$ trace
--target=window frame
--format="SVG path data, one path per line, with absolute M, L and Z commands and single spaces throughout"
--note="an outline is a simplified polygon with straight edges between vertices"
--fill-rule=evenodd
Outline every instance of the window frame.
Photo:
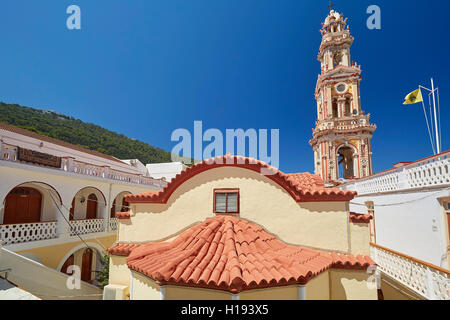
M 239 215 L 240 213 L 240 189 L 238 188 L 219 188 L 213 190 L 213 213 L 217 214 L 226 215 Z M 228 198 L 227 194 L 231 194 L 229 193 L 237 193 L 237 211 L 235 212 L 228 212 L 228 207 L 227 209 L 228 203 Z M 216 211 L 216 194 L 226 194 L 225 201 L 225 212 L 220 212 Z
M 365 202 L 367 213 L 368 214 L 372 216 L 372 218 L 369 223 L 369 232 L 370 242 L 374 243 L 375 244 L 377 243 L 376 236 L 375 214 L 375 206 L 374 201 L 369 200 Z

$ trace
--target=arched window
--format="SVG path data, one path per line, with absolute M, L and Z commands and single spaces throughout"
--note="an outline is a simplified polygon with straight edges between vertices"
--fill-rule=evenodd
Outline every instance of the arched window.
M 348 179 L 353 178 L 355 177 L 354 162 L 353 153 L 353 149 L 350 147 L 346 146 L 339 149 L 338 152 L 339 177 L 340 178 Z

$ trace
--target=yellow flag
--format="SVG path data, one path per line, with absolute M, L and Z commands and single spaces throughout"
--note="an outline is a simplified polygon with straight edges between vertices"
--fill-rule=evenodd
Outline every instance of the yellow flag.
M 408 94 L 405 98 L 405 102 L 403 103 L 404 105 L 413 104 L 420 102 L 424 101 L 423 100 L 420 88 Z

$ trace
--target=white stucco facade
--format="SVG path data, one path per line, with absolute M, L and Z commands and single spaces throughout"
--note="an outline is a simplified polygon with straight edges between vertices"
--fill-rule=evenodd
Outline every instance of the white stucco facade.
M 373 202 L 375 234 L 373 241 L 377 244 L 442 268 L 450 269 L 448 214 L 444 207 L 450 200 L 450 152 L 445 152 L 439 155 L 414 162 L 403 163 L 390 170 L 376 174 L 370 177 L 345 183 L 341 188 L 347 190 L 354 190 L 358 192 L 358 196 L 350 203 L 350 210 L 355 212 L 368 213 L 369 205 Z
M 96 281 L 96 274 L 101 268 L 100 259 L 116 238 L 117 227 L 116 212 L 128 210 L 128 204 L 123 199 L 126 194 L 161 190 L 166 184 L 163 180 L 150 177 L 145 166 L 137 160 L 122 160 L 47 137 L 19 128 L 0 123 L 0 241 L 5 249 L 40 262 L 47 267 L 63 272 L 65 262 L 71 261 L 78 266 L 84 265 L 84 254 L 89 248 L 93 252 L 88 273 L 90 282 Z
M 149 176 L 150 176 L 156 179 L 161 179 L 163 178 L 168 182 L 183 170 L 184 170 L 186 166 L 183 163 L 179 162 L 173 162 L 169 163 L 162 163 L 148 164 L 146 165 L 148 172 Z

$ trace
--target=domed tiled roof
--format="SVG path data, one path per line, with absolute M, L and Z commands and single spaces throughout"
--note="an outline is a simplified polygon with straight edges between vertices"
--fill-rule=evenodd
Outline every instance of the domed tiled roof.
M 334 253 L 295 246 L 286 244 L 259 226 L 249 221 L 229 216 L 216 216 L 188 229 L 181 233 L 171 242 L 163 242 L 142 244 L 131 250 L 126 262 L 130 269 L 141 273 L 158 282 L 162 285 L 167 284 L 208 288 L 228 291 L 235 293 L 251 289 L 299 284 L 304 284 L 314 277 L 330 268 L 342 268 L 365 269 L 375 264 L 368 256 L 357 256 Z

